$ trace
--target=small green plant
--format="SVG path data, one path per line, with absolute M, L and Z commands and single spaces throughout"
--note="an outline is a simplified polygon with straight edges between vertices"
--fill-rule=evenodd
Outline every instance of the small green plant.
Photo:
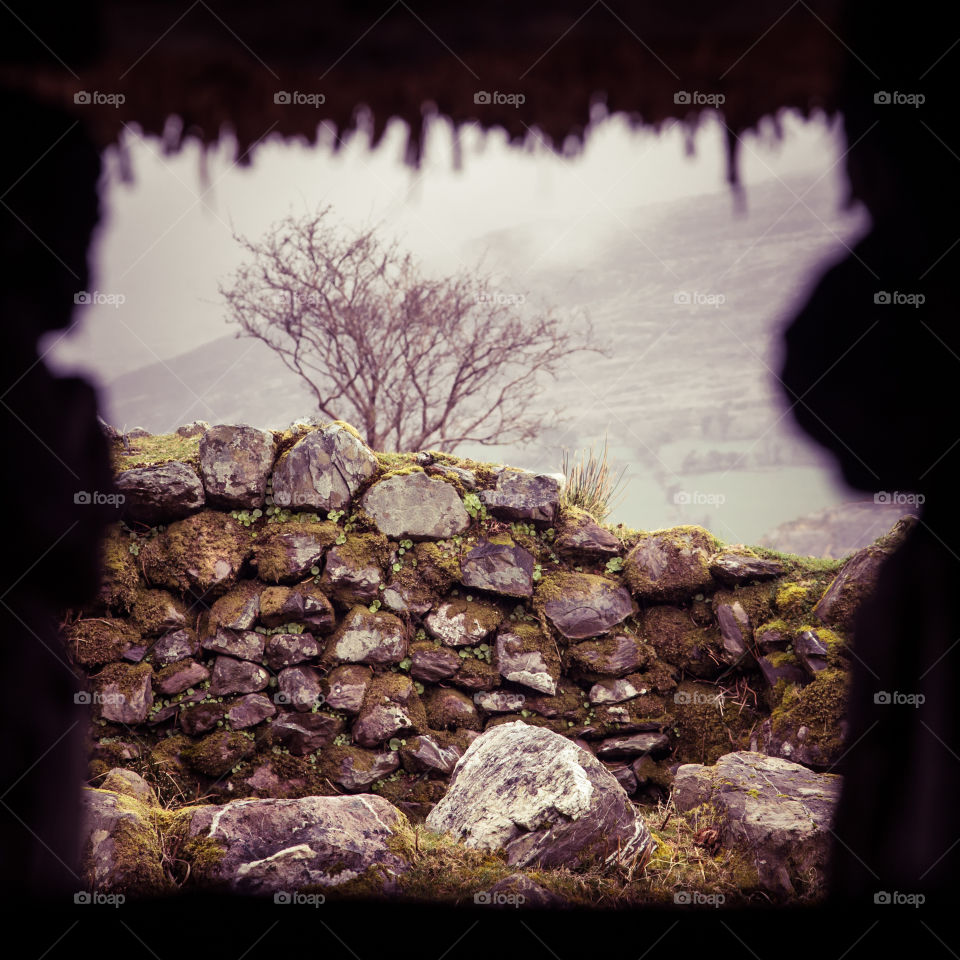
M 533 570 L 532 577 L 533 580 L 536 581 L 540 580 L 542 576 L 542 566 L 540 563 L 536 563 Z
M 609 559 L 606 564 L 606 572 L 611 574 L 619 572 L 623 570 L 624 564 L 623 559 L 618 556 Z
M 482 503 L 478 495 L 474 493 L 465 494 L 464 501 L 464 506 L 467 512 L 474 520 L 483 521 L 487 520 L 487 512 L 486 508 Z M 455 536 L 454 541 L 458 540 Z
M 376 598 L 369 604 L 368 610 L 372 613 L 376 613 L 380 608 L 382 604 L 380 598 Z
M 566 479 L 561 490 L 561 500 L 564 505 L 583 509 L 599 522 L 603 522 L 621 500 L 624 494 L 620 489 L 626 466 L 614 480 L 607 454 L 607 438 L 604 434 L 602 453 L 596 455 L 592 446 L 588 452 L 581 452 L 576 461 L 571 464 L 569 452 L 564 449 L 561 470 Z

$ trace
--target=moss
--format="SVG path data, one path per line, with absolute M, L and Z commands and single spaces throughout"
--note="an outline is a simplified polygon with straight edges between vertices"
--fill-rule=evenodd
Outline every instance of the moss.
M 640 535 L 624 560 L 623 578 L 632 593 L 657 601 L 678 601 L 702 592 L 715 584 L 709 568 L 709 556 L 722 548 L 722 543 L 700 526 L 685 525 Z
M 86 668 L 94 667 L 120 660 L 127 648 L 139 642 L 141 638 L 140 634 L 134 626 L 121 619 L 90 619 L 77 620 L 65 633 L 67 649 L 76 663 Z
M 415 577 L 435 593 L 444 593 L 456 582 L 460 580 L 461 575 L 460 562 L 456 555 L 431 542 L 426 541 L 415 544 L 414 555 L 417 561 Z
M 168 629 L 174 629 L 170 622 L 178 615 L 183 618 L 184 623 L 188 622 L 189 612 L 185 604 L 177 597 L 165 590 L 143 588 L 138 591 L 130 612 L 130 619 L 144 636 L 156 636 Z
M 717 698 L 718 688 L 707 684 L 684 682 L 679 685 L 672 701 L 668 706 L 672 717 L 676 744 L 673 751 L 674 760 L 681 763 L 696 763 L 713 764 L 723 754 L 749 748 L 750 732 L 760 718 L 750 707 L 742 709 L 729 703 L 721 710 Z
M 800 666 L 799 662 L 793 652 L 788 650 L 770 652 L 766 654 L 765 658 L 772 667 L 776 669 L 787 666 Z
M 817 637 L 827 648 L 827 662 L 829 667 L 840 669 L 846 667 L 846 658 L 848 651 L 847 641 L 838 633 L 819 625 L 813 626 L 805 624 L 798 628 L 798 632 L 810 631 L 814 633 Z
M 380 475 L 379 480 L 386 480 L 394 477 L 410 475 L 414 473 L 425 473 L 423 467 L 416 464 L 408 464 L 403 466 L 392 469 Z
M 206 628 L 211 633 L 215 632 L 218 627 L 236 622 L 253 599 L 259 596 L 264 589 L 263 585 L 257 581 L 246 580 L 238 583 L 225 594 L 216 600 L 210 608 L 206 620 Z
M 129 438 L 129 453 L 121 442 L 115 443 L 113 450 L 113 472 L 118 473 L 129 469 L 174 461 L 181 461 L 195 467 L 199 467 L 199 447 L 201 436 L 185 437 L 175 433 Z
M 654 648 L 658 657 L 677 667 L 697 677 L 708 677 L 716 675 L 722 667 L 723 646 L 719 632 L 715 626 L 703 627 L 695 626 L 688 612 L 677 607 L 657 605 L 645 610 L 640 619 L 640 633 Z
M 345 542 L 341 544 L 335 544 L 335 549 L 338 557 L 344 562 L 355 569 L 361 569 L 368 566 L 383 567 L 390 555 L 390 545 L 386 537 L 379 533 L 366 533 L 362 534 L 347 534 Z
M 335 420 L 324 426 L 330 426 L 335 425 L 340 427 L 361 443 L 365 443 L 366 442 L 363 437 L 357 429 L 346 421 L 340 420 Z
M 288 538 L 292 535 L 298 534 L 310 537 L 316 541 L 318 550 L 327 548 L 334 544 L 342 531 L 333 522 L 296 519 L 282 524 L 266 526 L 258 532 L 253 549 L 257 564 L 258 575 L 261 580 L 275 583 L 287 578 L 288 564 Z
M 446 607 L 446 617 L 452 618 L 462 613 L 465 617 L 465 621 L 473 627 L 476 623 L 486 635 L 492 633 L 505 621 L 504 611 L 494 603 L 480 600 L 472 599 L 472 595 L 467 595 L 470 599 L 463 597 L 448 597 L 443 602 Z
M 841 736 L 842 722 L 845 717 L 849 678 L 843 670 L 828 668 L 819 672 L 811 683 L 800 689 L 792 685 L 786 686 L 780 703 L 771 713 L 771 723 L 774 736 L 783 740 L 792 740 L 801 726 L 808 727 L 808 736 L 804 744 L 816 743 L 827 762 L 837 759 L 844 745 Z
M 210 734 L 182 749 L 183 757 L 195 771 L 211 777 L 221 777 L 230 772 L 237 763 L 251 756 L 255 750 L 254 743 L 240 732 L 221 730 Z
M 117 523 L 108 528 L 100 550 L 101 582 L 99 594 L 100 599 L 107 607 L 120 611 L 128 611 L 135 601 L 139 593 L 141 585 L 138 560 L 130 551 L 131 540 Z
M 751 551 L 761 558 L 779 561 L 784 568 L 785 575 L 792 579 L 806 576 L 835 575 L 843 565 L 843 560 L 798 555 L 758 546 L 750 546 Z

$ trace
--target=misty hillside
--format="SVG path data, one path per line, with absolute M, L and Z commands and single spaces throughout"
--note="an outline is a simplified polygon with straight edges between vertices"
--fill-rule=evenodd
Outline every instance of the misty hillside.
M 735 215 L 728 193 L 691 197 L 588 218 L 578 224 L 543 222 L 495 232 L 466 247 L 466 263 L 485 255 L 485 266 L 496 271 L 500 293 L 528 293 L 527 310 L 541 303 L 589 314 L 597 340 L 609 354 L 576 357 L 558 381 L 545 382 L 544 408 L 559 408 L 568 420 L 563 430 L 546 434 L 531 448 L 464 449 L 460 452 L 542 469 L 558 470 L 561 447 L 587 447 L 607 429 L 612 457 L 628 469 L 631 491 L 614 518 L 638 527 L 689 521 L 707 524 L 725 539 L 748 541 L 785 522 L 851 497 L 833 477 L 822 454 L 797 434 L 784 410 L 774 374 L 779 368 L 779 332 L 819 266 L 838 257 L 864 224 L 859 216 L 840 213 L 832 187 L 812 180 L 772 181 L 749 188 L 747 215 Z M 225 323 L 225 336 L 187 353 L 125 374 L 107 385 L 106 407 L 114 423 L 162 431 L 196 418 L 274 427 L 313 412 L 313 404 L 297 380 L 262 343 L 233 337 Z

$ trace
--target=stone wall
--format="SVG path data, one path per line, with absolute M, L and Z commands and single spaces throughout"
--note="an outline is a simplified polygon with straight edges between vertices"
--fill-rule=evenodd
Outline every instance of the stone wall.
M 698 526 L 651 532 L 605 526 L 563 502 L 557 478 L 430 452 L 404 455 L 373 453 L 349 424 L 297 424 L 283 432 L 196 423 L 167 436 L 112 435 L 117 490 L 78 492 L 77 504 L 113 497 L 119 515 L 106 545 L 98 606 L 66 614 L 64 637 L 70 659 L 89 677 L 91 784 L 98 785 L 111 768 L 126 767 L 144 776 L 167 804 L 377 792 L 417 822 L 443 797 L 456 761 L 483 730 L 517 720 L 562 734 L 597 756 L 637 803 L 666 798 L 679 764 L 712 763 L 730 751 L 754 750 L 825 770 L 841 755 L 847 636 L 853 611 L 902 527 L 842 565 L 724 544 Z

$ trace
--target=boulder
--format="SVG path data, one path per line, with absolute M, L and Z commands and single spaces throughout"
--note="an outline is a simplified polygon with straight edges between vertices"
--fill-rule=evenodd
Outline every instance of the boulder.
M 384 578 L 383 563 L 386 557 L 386 542 L 378 534 L 350 535 L 344 544 L 332 546 L 327 550 L 323 575 L 319 584 L 326 594 L 345 606 L 361 603 L 369 603 L 379 597 L 379 589 Z
M 215 635 L 204 638 L 202 645 L 204 649 L 220 654 L 225 654 L 235 658 L 255 662 L 260 662 L 264 655 L 265 639 L 263 635 L 251 630 L 237 631 L 221 628 L 216 631 Z
M 458 600 L 444 601 L 424 619 L 424 624 L 428 633 L 450 647 L 473 645 L 481 641 L 500 625 L 503 620 L 503 613 L 496 605 L 477 600 Z
M 165 634 L 154 643 L 152 650 L 153 661 L 159 666 L 163 666 L 195 656 L 200 651 L 200 645 L 194 631 L 190 629 L 180 629 Z
M 391 614 L 378 611 L 372 612 L 363 606 L 356 606 L 346 616 L 338 629 L 328 641 L 327 656 L 340 662 L 388 665 L 399 663 L 406 655 L 408 647 L 407 633 L 401 620 Z
M 682 526 L 668 530 L 643 534 L 628 554 L 624 563 L 624 578 L 634 596 L 649 602 L 677 602 L 708 590 L 714 583 L 710 568 L 710 559 L 717 543 L 706 530 L 696 526 Z
M 292 666 L 280 671 L 277 678 L 279 692 L 274 696 L 275 702 L 292 706 L 296 711 L 309 711 L 325 702 L 319 674 L 312 666 Z
M 330 511 L 345 508 L 363 485 L 375 476 L 378 470 L 378 463 L 374 454 L 347 425 L 334 422 L 308 433 L 278 459 L 273 472 L 273 498 L 276 505 L 296 511 Z
M 409 653 L 411 660 L 410 672 L 411 676 L 423 681 L 431 683 L 436 683 L 453 677 L 461 668 L 462 659 L 455 650 L 442 646 L 436 646 L 432 643 L 426 642 L 412 644 Z
M 309 796 L 298 799 L 251 799 L 198 807 L 192 816 L 187 836 L 202 838 L 219 849 L 219 855 L 209 859 L 202 876 L 208 882 L 225 884 L 240 894 L 292 894 L 305 887 L 335 887 L 355 879 L 375 880 L 380 894 L 395 892 L 398 878 L 408 869 L 408 863 L 392 850 L 395 833 L 409 826 L 406 817 L 383 798 L 373 795 L 359 796 Z
M 514 866 L 586 868 L 599 863 L 643 861 L 652 849 L 654 842 L 617 780 L 596 758 L 553 731 L 516 721 L 495 726 L 473 741 L 455 767 L 447 792 L 426 818 L 428 829 L 452 835 L 456 840 L 476 849 L 505 851 L 508 863 Z
M 122 509 L 124 516 L 132 521 L 154 526 L 182 519 L 203 508 L 205 502 L 204 489 L 195 471 L 188 465 L 179 461 L 173 461 L 123 471 L 116 476 L 115 483 L 118 493 L 123 496 Z
M 721 844 L 742 853 L 748 869 L 756 872 L 758 886 L 785 897 L 794 895 L 796 882 L 814 870 L 823 875 L 826 871 L 831 841 L 830 829 L 842 779 L 836 775 L 815 773 L 796 763 L 754 752 L 737 752 L 721 756 L 715 765 L 685 764 L 679 767 L 674 780 L 673 799 L 679 811 L 689 811 L 706 803 L 711 804 L 718 818 L 717 827 Z
M 532 596 L 533 586 L 534 558 L 526 549 L 515 544 L 509 537 L 502 536 L 494 539 L 482 540 L 463 559 L 461 566 L 463 584 L 468 587 L 489 591 L 511 597 L 523 598 Z
M 251 630 L 255 626 L 260 610 L 260 595 L 264 588 L 258 581 L 245 580 L 240 582 L 223 596 L 217 599 L 211 607 L 208 616 L 208 628 L 213 631 L 220 627 L 237 631 Z
M 251 554 L 250 537 L 240 524 L 227 515 L 207 509 L 185 519 L 177 521 L 142 546 L 139 557 L 148 582 L 182 593 L 193 592 L 199 595 L 220 596 L 233 586 L 244 563 Z
M 419 469 L 408 474 L 395 475 L 379 481 L 369 488 L 361 501 L 364 511 L 373 518 L 379 530 L 390 539 L 433 540 L 445 539 L 465 532 L 470 526 L 470 518 L 455 487 L 443 480 L 429 477 Z
M 265 588 L 260 596 L 260 622 L 264 627 L 272 628 L 291 623 L 301 623 L 310 628 L 311 632 L 317 634 L 328 634 L 336 627 L 336 617 L 330 601 L 317 585 L 309 582 L 293 587 L 278 586 Z
M 570 639 L 583 639 L 604 634 L 634 612 L 635 607 L 628 591 L 612 581 L 598 575 L 570 573 L 556 573 L 543 577 L 537 589 L 537 603 L 541 605 L 546 616 L 561 634 Z
M 602 527 L 585 511 L 567 508 L 563 522 L 559 526 L 554 543 L 556 551 L 561 557 L 597 561 L 603 561 L 621 554 L 623 547 L 621 541 L 614 533 Z
M 236 730 L 243 729 L 256 725 L 276 715 L 277 709 L 270 699 L 260 694 L 249 694 L 239 698 L 230 705 L 226 715 L 232 728 Z
M 264 506 L 267 489 L 267 482 L 272 469 L 276 450 L 276 440 L 271 432 L 244 425 L 216 425 L 206 430 L 201 437 L 199 445 L 200 470 L 208 503 L 217 508 L 229 510 L 252 510 Z
M 507 521 L 533 521 L 537 526 L 546 528 L 554 524 L 559 506 L 560 494 L 560 485 L 557 477 L 509 470 L 504 470 L 499 476 L 494 489 L 481 491 L 479 495 L 482 503 L 495 518 Z
M 109 665 L 98 674 L 96 680 L 96 703 L 99 708 L 99 714 L 102 719 L 123 724 L 136 724 L 144 722 L 148 717 L 153 701 L 152 682 L 153 672 L 150 664 L 131 665 L 119 663 Z

